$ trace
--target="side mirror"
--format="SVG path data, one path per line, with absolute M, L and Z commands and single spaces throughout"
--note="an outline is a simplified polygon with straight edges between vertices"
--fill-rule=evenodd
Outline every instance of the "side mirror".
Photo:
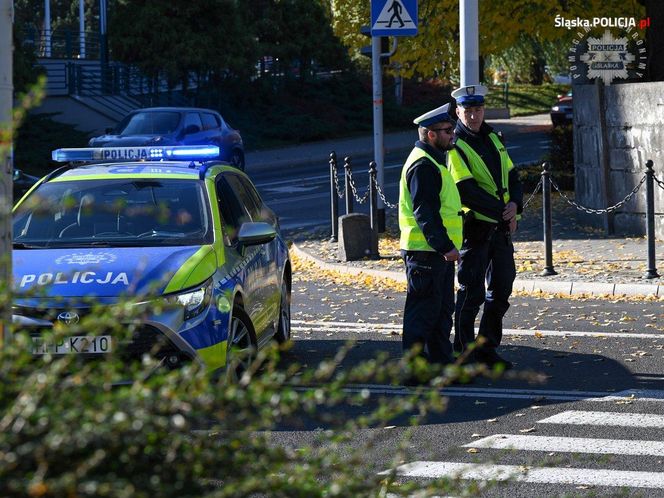
M 238 241 L 244 246 L 258 245 L 267 243 L 273 240 L 276 236 L 276 231 L 272 225 L 264 222 L 246 222 L 242 224 L 238 233 Z
M 21 170 L 17 169 L 16 168 L 13 172 L 13 181 L 15 181 L 19 180 L 22 176 L 23 174 Z

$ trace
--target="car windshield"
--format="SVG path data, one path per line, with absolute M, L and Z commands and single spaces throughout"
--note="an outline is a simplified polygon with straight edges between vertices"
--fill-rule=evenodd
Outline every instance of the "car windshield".
M 177 129 L 180 119 L 180 114 L 176 112 L 156 111 L 151 112 L 139 112 L 130 116 L 120 124 L 117 130 L 117 134 L 124 136 L 135 135 L 161 135 L 173 133 Z
M 155 246 L 171 245 L 178 246 L 210 244 L 213 237 L 210 218 L 202 182 L 162 179 L 120 179 L 116 180 L 80 180 L 48 182 L 41 185 L 17 207 L 13 215 L 13 241 L 16 248 L 115 246 Z

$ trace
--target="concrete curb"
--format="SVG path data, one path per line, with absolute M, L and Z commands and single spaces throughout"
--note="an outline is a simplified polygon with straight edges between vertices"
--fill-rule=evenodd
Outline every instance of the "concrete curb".
M 518 279 L 514 281 L 513 290 L 534 293 L 540 292 L 567 295 L 589 295 L 598 296 L 602 295 L 643 297 L 652 296 L 659 297 L 664 296 L 664 284 L 652 284 L 600 283 L 580 281 L 562 281 L 522 280 Z M 391 280 L 400 283 L 406 283 L 405 272 L 399 272 L 388 270 L 379 270 L 323 261 L 300 248 L 294 242 L 290 248 L 296 256 L 315 265 L 321 269 L 353 275 L 367 275 Z
M 316 257 L 301 249 L 293 242 L 291 249 L 299 258 L 313 263 L 321 269 L 353 275 L 369 275 L 375 277 L 388 279 L 400 283 L 406 283 L 406 277 L 405 273 L 386 270 L 379 270 L 348 265 L 326 262 Z

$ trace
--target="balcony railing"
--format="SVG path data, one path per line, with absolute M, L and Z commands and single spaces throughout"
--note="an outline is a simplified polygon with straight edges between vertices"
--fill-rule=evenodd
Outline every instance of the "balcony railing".
M 40 57 L 60 59 L 100 59 L 100 37 L 98 32 L 90 31 L 78 31 L 66 29 L 56 29 L 51 31 L 43 30 L 38 30 L 32 27 L 26 27 L 24 30 L 24 44 L 33 47 L 36 55 Z

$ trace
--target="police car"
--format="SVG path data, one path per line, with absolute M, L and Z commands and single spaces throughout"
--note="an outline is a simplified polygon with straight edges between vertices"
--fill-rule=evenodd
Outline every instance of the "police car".
M 33 355 L 58 354 L 102 355 L 116 351 L 139 358 L 148 353 L 170 367 L 189 361 L 200 362 L 212 371 L 225 367 L 238 350 L 255 351 L 275 339 L 281 343 L 290 340 L 291 265 L 287 246 L 280 233 L 277 220 L 244 173 L 226 163 L 207 159 L 219 157 L 217 146 L 176 146 L 168 147 L 113 147 L 54 150 L 53 160 L 68 163 L 43 178 L 15 204 L 13 215 L 13 330 L 29 331 Z M 146 311 L 138 323 L 132 318 L 131 337 L 120 340 L 110 334 L 79 331 L 61 340 L 48 342 L 49 330 L 74 325 L 99 306 L 111 308 L 127 302 Z M 245 369 L 252 354 L 239 354 Z

